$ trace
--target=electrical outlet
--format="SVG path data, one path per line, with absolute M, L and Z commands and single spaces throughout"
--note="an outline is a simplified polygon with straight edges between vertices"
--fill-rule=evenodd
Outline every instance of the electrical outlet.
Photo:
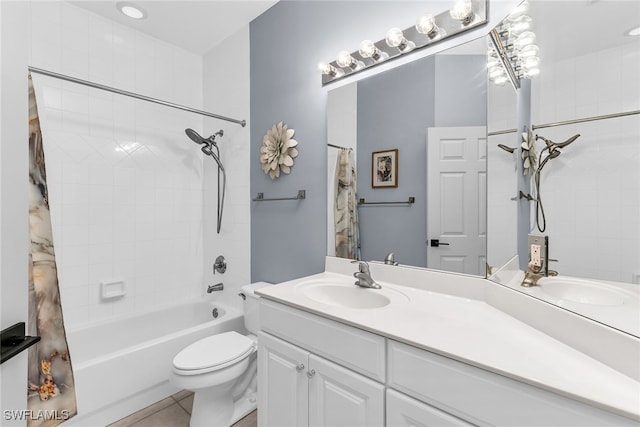
M 537 267 L 541 267 L 542 266 L 541 255 L 541 249 L 540 245 L 533 244 L 530 246 L 531 260 L 532 264 Z
M 548 237 L 543 235 L 529 235 L 528 238 L 529 256 L 532 264 L 537 267 L 543 267 L 547 261 L 548 257 Z

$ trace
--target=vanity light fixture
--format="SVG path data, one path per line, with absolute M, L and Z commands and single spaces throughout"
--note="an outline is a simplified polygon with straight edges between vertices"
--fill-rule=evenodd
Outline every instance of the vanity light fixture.
M 536 37 L 535 33 L 531 31 L 532 19 L 526 15 L 528 4 L 526 0 L 517 8 L 502 22 L 498 28 L 491 31 L 490 36 L 492 46 L 489 47 L 487 67 L 489 79 L 499 85 L 503 85 L 505 81 L 504 76 L 511 80 L 515 88 L 520 87 L 520 78 L 533 78 L 540 74 L 539 48 L 535 45 Z M 495 62 L 496 57 L 500 62 L 500 66 L 496 66 Z M 502 74 L 496 69 L 502 69 Z
M 147 13 L 140 7 L 129 2 L 119 2 L 115 4 L 119 11 L 125 15 L 133 19 L 137 19 L 138 20 L 147 18 Z
M 363 40 L 356 51 L 350 53 L 346 51 L 341 51 L 335 61 L 328 64 L 321 63 L 318 68 L 322 75 L 322 84 L 325 85 L 339 79 L 389 60 L 408 54 L 412 51 L 425 47 L 450 37 L 487 23 L 487 16 L 488 0 L 457 0 L 452 3 L 452 7 L 437 14 L 426 13 L 419 16 L 414 25 L 403 30 L 397 27 L 391 28 L 383 39 L 377 41 Z

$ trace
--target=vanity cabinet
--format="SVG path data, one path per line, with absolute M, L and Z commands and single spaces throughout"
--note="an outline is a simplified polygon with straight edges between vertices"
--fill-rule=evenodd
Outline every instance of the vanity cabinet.
M 638 422 L 520 381 L 336 321 L 263 298 L 260 303 L 261 331 L 259 335 L 258 376 L 258 422 L 261 427 L 278 426 L 387 426 L 391 427 L 520 425 L 561 426 L 638 426 Z
M 259 401 L 258 422 L 260 426 L 384 426 L 384 386 L 363 376 L 263 332 L 259 336 Z

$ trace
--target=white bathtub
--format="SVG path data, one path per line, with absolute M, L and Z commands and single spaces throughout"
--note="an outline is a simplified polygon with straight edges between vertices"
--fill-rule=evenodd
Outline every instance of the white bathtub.
M 242 313 L 235 309 L 200 299 L 138 315 L 122 317 L 112 321 L 96 323 L 79 329 L 67 331 L 67 335 L 74 374 L 78 404 L 78 414 L 65 425 L 106 425 L 179 391 L 167 382 L 173 357 L 187 345 L 209 335 L 232 330 L 244 332 Z M 215 307 L 219 313 L 217 319 L 213 318 L 212 312 Z

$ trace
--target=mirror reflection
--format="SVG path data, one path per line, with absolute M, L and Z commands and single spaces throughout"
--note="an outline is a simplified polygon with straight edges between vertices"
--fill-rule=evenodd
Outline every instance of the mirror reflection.
M 624 32 L 639 25 L 640 3 L 621 1 L 595 2 L 551 2 L 531 1 L 528 12 L 534 23 L 541 61 L 539 77 L 530 81 L 530 110 L 533 133 L 538 139 L 536 147 L 540 162 L 549 152 L 547 141 L 562 142 L 577 134 L 581 135 L 545 165 L 540 175 L 540 192 L 532 179 L 529 191 L 532 196 L 529 234 L 548 239 L 548 262 L 542 266 L 549 274 L 531 272 L 530 264 L 535 257 L 532 246 L 491 278 L 533 296 L 640 337 L 639 307 L 640 259 L 640 89 L 638 82 L 640 71 L 640 40 Z M 523 140 L 514 132 L 510 136 L 490 137 L 489 160 L 491 172 L 503 168 L 505 181 L 511 183 L 511 189 L 497 189 L 495 181 L 490 181 L 489 202 L 489 260 L 499 266 L 515 243 L 509 240 L 509 233 L 515 238 L 512 208 L 508 209 L 508 198 L 516 196 L 515 177 L 510 178 L 509 162 L 521 160 L 497 148 L 498 138 L 504 138 L 509 142 L 499 141 L 513 147 Z M 499 116 L 511 101 L 490 103 L 489 117 Z M 544 219 L 536 220 L 536 201 L 539 197 L 544 200 Z M 489 133 L 513 127 L 511 123 L 498 124 L 490 121 Z M 598 23 L 614 21 L 617 25 L 604 27 Z M 518 96 L 527 95 L 524 84 Z M 525 268 L 529 276 L 529 282 L 523 277 Z M 499 206 L 510 212 L 504 214 Z M 526 282 L 532 287 L 520 286 Z
M 328 254 L 368 260 L 383 260 L 392 252 L 396 263 L 485 276 L 486 266 L 486 118 L 487 92 L 486 65 L 487 40 L 483 38 L 432 56 L 422 58 L 391 70 L 330 91 L 328 99 L 328 248 Z

